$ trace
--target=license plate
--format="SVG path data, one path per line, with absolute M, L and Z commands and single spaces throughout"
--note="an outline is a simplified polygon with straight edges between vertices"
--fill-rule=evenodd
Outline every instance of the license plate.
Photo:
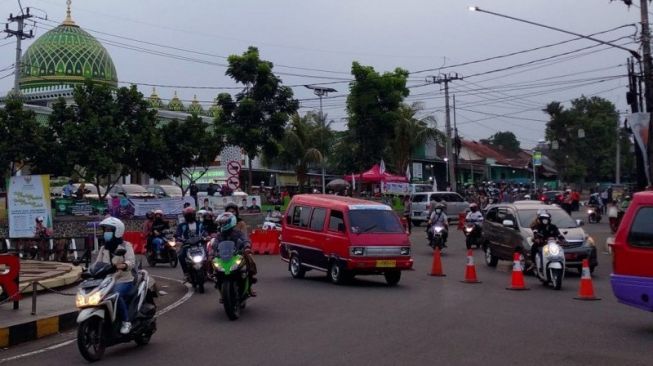
M 396 267 L 396 260 L 377 260 L 376 263 L 376 267 L 381 268 L 392 268 Z
M 566 255 L 565 253 L 565 258 L 569 260 L 572 260 L 577 258 L 577 254 L 573 253 L 567 253 Z
M 419 211 L 418 211 L 414 211 L 413 214 L 415 216 L 419 216 L 423 213 Z

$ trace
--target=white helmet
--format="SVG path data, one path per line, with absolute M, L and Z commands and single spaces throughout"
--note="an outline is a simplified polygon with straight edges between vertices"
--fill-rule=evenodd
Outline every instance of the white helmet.
M 117 238 L 122 238 L 124 234 L 125 230 L 125 226 L 123 222 L 120 220 L 114 217 L 109 217 L 100 222 L 100 227 L 110 227 L 114 228 L 114 236 Z

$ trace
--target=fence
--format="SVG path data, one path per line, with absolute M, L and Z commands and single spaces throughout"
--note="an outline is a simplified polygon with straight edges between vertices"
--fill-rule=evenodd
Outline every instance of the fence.
M 24 259 L 80 263 L 84 263 L 88 266 L 91 259 L 91 253 L 98 250 L 98 236 L 90 235 L 86 237 L 54 237 L 46 239 L 30 238 L 0 238 L 0 253 L 13 253 Z

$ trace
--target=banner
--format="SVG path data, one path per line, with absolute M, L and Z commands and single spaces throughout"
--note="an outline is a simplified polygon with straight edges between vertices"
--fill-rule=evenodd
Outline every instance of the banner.
M 417 179 L 418 180 L 423 179 L 423 169 L 422 171 L 423 166 L 422 163 L 413 163 L 413 170 L 412 168 L 413 174 L 413 178 Z
M 52 225 L 50 197 L 50 181 L 48 175 L 32 175 L 28 176 L 15 176 L 8 179 L 8 187 L 7 198 L 8 202 L 9 234 L 10 238 L 29 238 L 35 236 L 35 219 L 40 216 L 44 217 L 44 223 L 48 228 L 52 229 Z
M 170 199 L 129 199 L 130 206 L 133 206 L 133 215 L 141 217 L 146 215 L 147 212 L 161 209 L 164 213 L 164 215 L 179 215 L 182 213 L 183 207 L 186 202 L 190 203 L 193 207 L 195 206 L 194 199 L 188 195 L 182 198 Z
M 389 182 L 385 184 L 383 193 L 390 194 L 404 195 L 410 193 L 409 189 L 410 187 L 409 183 L 393 183 Z
M 181 215 L 185 203 L 189 203 L 195 208 L 194 198 L 186 195 L 185 197 L 176 199 L 130 199 L 129 203 L 133 210 L 133 216 L 142 217 L 148 212 L 159 209 L 164 211 L 164 215 Z M 238 205 L 240 213 L 257 213 L 262 211 L 260 196 L 253 196 L 237 195 L 224 197 L 216 196 L 205 196 L 199 198 L 199 206 L 197 210 L 207 207 L 212 209 L 216 213 L 222 213 L 226 205 L 230 203 L 234 203 Z
M 205 197 L 200 203 L 200 209 L 204 207 L 205 203 L 216 213 L 220 213 L 224 212 L 224 209 L 227 204 L 234 203 L 239 207 L 239 213 L 257 213 L 262 211 L 260 196 L 255 196 L 236 195 L 232 196 L 227 196 L 223 197 L 217 196 L 211 196 Z
M 627 116 L 627 120 L 631 128 L 635 141 L 642 152 L 646 175 L 648 183 L 650 184 L 651 180 L 647 150 L 647 147 L 649 135 L 649 129 L 650 113 L 632 113 Z
M 533 154 L 533 166 L 541 166 L 542 164 L 542 153 L 539 151 L 534 151 Z

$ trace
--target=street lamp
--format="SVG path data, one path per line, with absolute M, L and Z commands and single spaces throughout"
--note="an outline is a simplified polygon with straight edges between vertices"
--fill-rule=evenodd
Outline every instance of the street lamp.
M 324 87 L 309 85 L 305 85 L 306 88 L 313 90 L 314 94 L 319 97 L 320 107 L 320 123 L 323 123 L 323 106 L 322 101 L 323 97 L 328 95 L 328 93 L 337 92 L 334 88 Z M 324 156 L 326 153 L 324 150 L 319 152 L 323 154 L 321 163 L 322 175 L 322 193 L 326 193 L 325 186 L 325 175 Z M 320 135 L 322 139 L 324 130 Z M 321 142 L 323 146 L 323 141 L 321 141 Z
M 449 166 L 448 161 L 449 161 L 448 157 L 445 157 L 444 159 L 446 171 L 446 178 L 447 186 L 449 186 Z

